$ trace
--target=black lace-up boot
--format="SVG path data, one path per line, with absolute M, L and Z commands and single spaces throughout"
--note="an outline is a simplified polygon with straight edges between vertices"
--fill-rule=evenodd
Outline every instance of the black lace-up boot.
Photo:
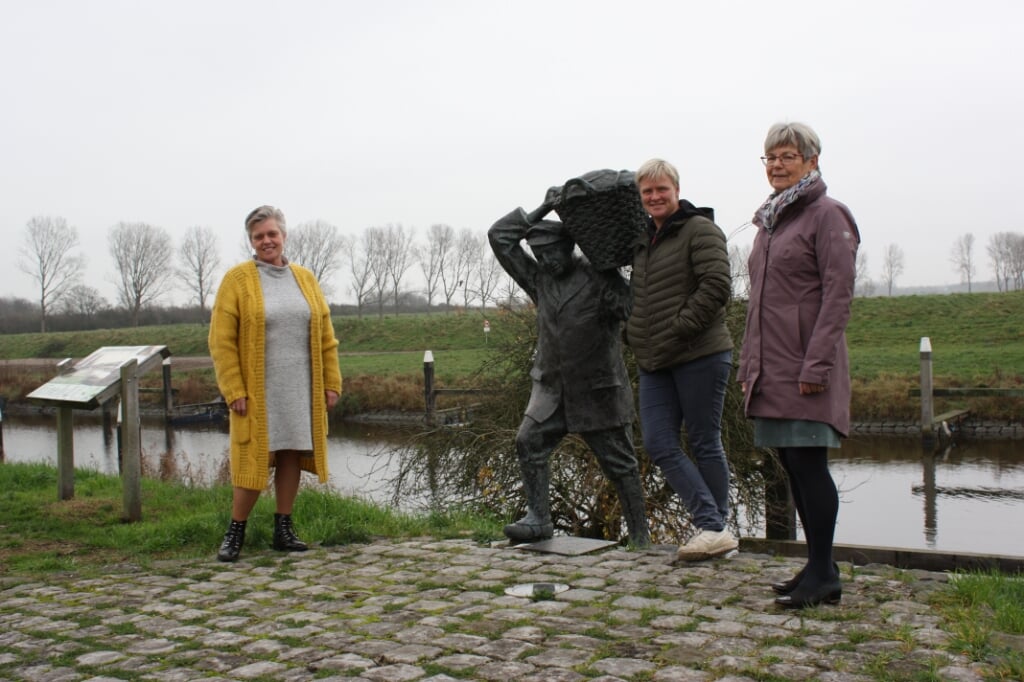
M 291 514 L 279 514 L 275 513 L 275 525 L 272 545 L 274 550 L 285 551 L 307 551 L 308 545 L 300 540 L 296 535 L 293 526 Z
M 218 560 L 225 562 L 233 562 L 237 560 L 244 542 L 246 525 L 246 521 L 238 521 L 232 520 L 225 535 L 217 556 Z

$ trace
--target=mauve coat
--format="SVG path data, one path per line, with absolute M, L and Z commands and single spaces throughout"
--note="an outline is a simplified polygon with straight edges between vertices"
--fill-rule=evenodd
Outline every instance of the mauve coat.
M 854 290 L 856 252 L 861 238 L 853 217 L 846 205 L 827 197 L 825 183 L 820 179 L 804 197 L 782 210 L 771 233 L 764 228 L 758 215 L 753 222 L 759 228 L 748 262 L 751 289 L 737 379 L 747 385 L 745 400 L 747 417 L 808 420 L 828 423 L 844 437 L 849 433 L 850 376 L 845 334 Z M 799 395 L 799 382 L 825 385 L 823 393 Z

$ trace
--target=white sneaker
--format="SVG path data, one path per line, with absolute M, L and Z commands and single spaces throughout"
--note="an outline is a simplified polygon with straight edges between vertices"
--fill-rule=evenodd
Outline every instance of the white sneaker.
M 738 549 L 738 541 L 728 529 L 720 531 L 703 530 L 677 549 L 677 561 L 698 561 L 727 554 Z

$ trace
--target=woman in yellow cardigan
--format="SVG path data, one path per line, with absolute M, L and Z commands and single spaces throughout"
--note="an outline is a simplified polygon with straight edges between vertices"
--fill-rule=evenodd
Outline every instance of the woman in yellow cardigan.
M 236 561 L 243 545 L 247 519 L 274 468 L 276 513 L 272 548 L 283 551 L 305 551 L 309 547 L 296 536 L 291 517 L 302 471 L 314 472 L 322 483 L 328 478 L 326 455 L 328 411 L 336 404 L 342 388 L 335 335 L 328 305 L 312 271 L 288 262 L 284 254 L 287 224 L 280 209 L 263 205 L 246 216 L 245 225 L 255 258 L 230 269 L 224 276 L 217 293 L 210 326 L 209 345 L 219 388 L 230 409 L 230 458 L 233 493 L 232 518 L 217 556 L 220 561 Z

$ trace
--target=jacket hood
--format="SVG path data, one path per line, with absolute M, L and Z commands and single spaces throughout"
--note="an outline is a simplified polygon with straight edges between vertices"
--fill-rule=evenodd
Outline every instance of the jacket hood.
M 657 229 L 652 218 L 648 216 L 647 221 L 647 234 L 649 241 L 653 241 L 655 237 L 659 239 L 680 229 L 691 217 L 702 216 L 714 222 L 714 209 L 710 207 L 697 207 L 687 200 L 679 199 L 680 208 L 667 219 L 661 230 Z

